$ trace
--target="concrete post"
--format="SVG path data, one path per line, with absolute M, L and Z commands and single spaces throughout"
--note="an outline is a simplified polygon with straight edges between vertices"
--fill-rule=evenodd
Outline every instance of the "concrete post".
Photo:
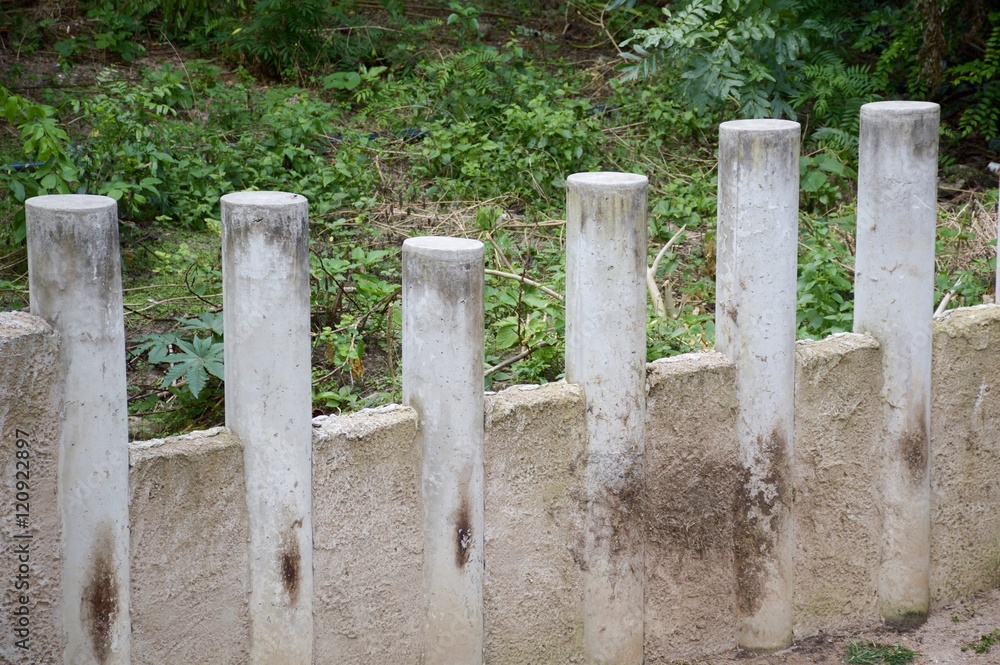
M 313 640 L 312 497 L 311 472 L 312 463 L 308 203 L 303 196 L 281 192 L 241 192 L 221 197 L 222 222 L 225 358 L 226 424 L 243 443 L 250 528 L 250 576 L 251 662 L 255 665 L 311 665 Z
M 925 621 L 929 607 L 930 529 L 930 496 L 928 462 L 936 201 L 936 187 L 939 105 L 925 102 L 879 102 L 865 105 L 861 108 L 854 332 L 871 334 L 883 348 L 885 420 L 881 466 L 883 549 L 879 581 L 879 604 L 885 622 L 905 628 Z
M 25 204 L 27 227 L 30 303 L 31 312 L 49 322 L 61 338 L 61 363 L 65 377 L 65 412 L 59 449 L 58 501 L 63 533 L 62 618 L 66 641 L 63 659 L 69 665 L 124 665 L 130 662 L 130 637 L 128 437 L 124 326 L 116 201 L 104 196 L 61 195 L 30 198 Z
M 480 241 L 439 237 L 421 237 L 404 240 L 402 254 L 402 332 L 403 402 L 418 411 L 418 441 L 423 449 L 422 496 L 424 511 L 423 579 L 425 622 L 423 663 L 427 665 L 472 665 L 483 662 L 484 484 L 484 246 Z
M 643 663 L 644 566 L 641 515 L 645 429 L 647 197 L 647 177 L 622 173 L 577 173 L 567 178 L 566 339 L 566 380 L 584 388 L 587 407 L 588 459 L 585 477 L 588 511 L 584 545 L 584 641 L 588 663 L 635 665 Z
M 995 261 L 995 287 L 993 300 L 995 304 L 1000 304 L 1000 240 L 997 241 L 994 253 Z M 1000 174 L 1000 163 L 991 162 L 988 166 L 989 170 L 995 174 Z M 998 235 L 998 239 L 1000 239 L 1000 201 L 998 201 L 997 210 L 997 218 L 998 222 L 997 227 Z
M 736 365 L 739 411 L 737 431 L 741 465 L 737 517 L 734 532 L 739 617 L 738 644 L 751 650 L 774 650 L 787 646 L 792 640 L 793 564 L 794 543 L 791 510 L 793 440 L 800 124 L 781 120 L 740 120 L 720 124 L 717 248 L 716 348 Z

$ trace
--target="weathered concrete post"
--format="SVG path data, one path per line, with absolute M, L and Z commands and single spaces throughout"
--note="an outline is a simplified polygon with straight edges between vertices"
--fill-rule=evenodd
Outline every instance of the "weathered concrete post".
M 929 604 L 930 535 L 930 497 L 928 461 L 936 203 L 936 187 L 939 105 L 925 102 L 879 102 L 864 105 L 861 110 L 854 331 L 871 334 L 883 348 L 885 418 L 881 468 L 883 532 L 883 550 L 879 581 L 879 607 L 887 624 L 904 627 L 924 622 Z
M 994 304 L 1000 304 L 1000 242 L 998 242 L 994 252 L 995 264 L 995 279 Z M 988 166 L 990 171 L 995 174 L 1000 174 L 1000 163 L 991 162 Z M 998 238 L 1000 238 L 1000 201 L 998 201 L 997 209 L 998 217 Z
M 25 204 L 28 247 L 30 312 L 48 321 L 61 338 L 61 363 L 65 377 L 65 408 L 59 452 L 58 502 L 62 526 L 62 618 L 66 639 L 63 661 L 70 665 L 124 665 L 130 662 L 131 631 L 129 605 L 128 436 L 124 325 L 116 201 L 104 196 L 60 195 L 30 198 Z
M 419 442 L 423 450 L 422 495 L 424 510 L 423 578 L 425 622 L 423 663 L 427 665 L 475 664 L 483 662 L 484 484 L 484 246 L 480 241 L 442 237 L 421 237 L 404 240 L 402 254 L 402 318 L 403 402 L 418 411 Z
M 589 664 L 639 665 L 643 662 L 644 558 L 641 510 L 645 432 L 647 177 L 623 173 L 577 173 L 567 178 L 566 339 L 566 380 L 584 388 L 587 407 L 588 459 L 585 477 L 588 512 L 584 546 L 584 642 Z
M 222 222 L 225 358 L 226 424 L 243 442 L 250 527 L 250 572 L 251 662 L 255 665 L 311 665 L 313 638 L 312 498 L 311 473 L 312 464 L 308 202 L 303 196 L 281 192 L 243 192 L 222 196 Z
M 739 412 L 737 430 L 741 466 L 737 520 L 734 531 L 739 616 L 738 642 L 742 648 L 772 651 L 788 645 L 792 638 L 793 569 L 794 542 L 791 509 L 793 438 L 800 124 L 781 120 L 740 120 L 720 124 L 717 265 L 716 347 L 736 365 Z

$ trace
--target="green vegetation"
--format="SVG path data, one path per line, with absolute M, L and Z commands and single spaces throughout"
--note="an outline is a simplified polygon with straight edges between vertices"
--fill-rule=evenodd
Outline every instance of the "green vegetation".
M 794 116 L 803 123 L 798 334 L 814 338 L 852 328 L 857 109 L 872 99 L 931 96 L 943 105 L 942 177 L 953 186 L 939 216 L 937 301 L 951 293 L 949 306 L 976 304 L 992 289 L 991 212 L 997 207 L 995 183 L 979 166 L 992 140 L 1000 143 L 997 64 L 1000 59 L 1000 15 L 975 2 L 942 5 L 940 26 L 925 20 L 917 5 L 860 0 L 837 7 L 814 0 L 688 0 L 661 10 L 658 3 L 629 0 L 529 3 L 273 0 L 135 0 L 45 4 L 18 0 L 0 14 L 0 192 L 0 291 L 6 308 L 26 306 L 23 200 L 34 195 L 75 192 L 105 194 L 119 201 L 126 293 L 131 403 L 145 436 L 215 423 L 222 419 L 219 229 L 219 196 L 247 188 L 300 192 L 310 200 L 314 409 L 333 412 L 399 399 L 400 243 L 407 236 L 432 233 L 478 238 L 487 245 L 487 386 L 553 380 L 562 375 L 565 177 L 581 170 L 641 172 L 650 178 L 650 263 L 668 243 L 654 269 L 662 305 L 650 304 L 648 358 L 710 348 L 714 338 L 715 143 L 718 122 L 745 115 Z M 928 65 L 932 56 L 949 64 L 939 71 Z M 923 39 L 939 28 L 944 42 Z
M 973 642 L 968 645 L 961 648 L 961 651 L 964 652 L 970 649 L 977 654 L 985 654 L 989 653 L 994 645 L 1000 641 L 1000 628 L 988 633 L 980 636 L 978 640 Z
M 904 665 L 913 662 L 918 653 L 903 646 L 878 644 L 870 641 L 850 642 L 846 648 L 846 662 L 853 665 Z

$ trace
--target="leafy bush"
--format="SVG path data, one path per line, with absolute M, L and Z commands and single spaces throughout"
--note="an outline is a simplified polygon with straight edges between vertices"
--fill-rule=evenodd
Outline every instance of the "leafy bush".
M 316 65 L 321 58 L 327 41 L 322 31 L 331 24 L 335 5 L 327 0 L 256 0 L 245 27 L 236 28 L 226 40 L 226 47 L 272 76 L 287 76 L 301 81 L 301 69 Z
M 63 61 L 73 61 L 82 53 L 94 50 L 113 54 L 125 62 L 132 62 L 146 50 L 136 39 L 136 33 L 141 32 L 141 22 L 129 13 L 120 11 L 114 2 L 106 1 L 96 2 L 87 12 L 87 22 L 83 31 L 56 42 L 53 47 Z
M 696 109 L 719 109 L 731 105 L 743 117 L 795 117 L 792 101 L 801 95 L 803 57 L 809 50 L 809 38 L 818 28 L 812 21 L 798 19 L 800 4 L 794 0 L 691 0 L 678 9 L 664 8 L 665 21 L 655 27 L 637 30 L 627 42 L 634 50 L 622 54 L 632 63 L 622 69 L 626 79 L 655 72 L 664 60 L 681 72 L 679 90 Z
M 21 204 L 29 197 L 50 194 L 67 194 L 73 191 L 79 179 L 78 170 L 69 153 L 69 137 L 56 118 L 56 110 L 50 106 L 34 103 L 20 96 L 12 94 L 4 87 L 0 85 L 0 117 L 19 130 L 21 144 L 20 161 L 6 167 L 0 173 L 0 182 L 4 182 L 16 201 Z M 7 243 L 20 244 L 25 239 L 25 223 L 23 206 L 18 206 L 12 224 L 6 231 Z
M 213 0 L 119 0 L 113 3 L 103 0 L 92 2 L 94 9 L 101 11 L 103 17 L 117 16 L 134 21 L 137 25 L 146 25 L 155 21 L 164 32 L 174 38 L 183 37 L 187 34 L 216 25 L 222 17 L 238 13 L 246 10 L 246 0 L 227 0 L 227 2 L 217 2 Z
M 158 390 L 131 396 L 130 412 L 164 422 L 168 429 L 174 429 L 179 422 L 189 427 L 200 424 L 216 424 L 222 415 L 222 404 L 224 373 L 223 318 L 221 313 L 205 312 L 195 318 L 179 319 L 180 330 L 172 332 L 141 335 L 134 339 L 135 346 L 130 348 L 130 355 L 135 359 L 142 359 L 149 370 L 164 372 Z

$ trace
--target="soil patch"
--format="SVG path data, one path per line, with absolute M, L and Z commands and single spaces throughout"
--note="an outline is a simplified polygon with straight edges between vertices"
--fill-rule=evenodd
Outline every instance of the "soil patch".
M 822 634 L 797 641 L 788 649 L 765 655 L 757 655 L 739 651 L 718 655 L 704 660 L 673 661 L 672 665 L 809 665 L 844 664 L 847 644 L 856 641 L 868 641 L 890 645 L 901 645 L 917 652 L 917 657 L 912 661 L 914 665 L 947 664 L 1000 664 L 1000 640 L 986 653 L 976 653 L 971 645 L 982 645 L 981 637 L 1000 628 L 1000 590 L 994 590 L 976 598 L 937 609 L 922 627 L 906 632 L 897 632 L 885 627 L 876 629 Z

